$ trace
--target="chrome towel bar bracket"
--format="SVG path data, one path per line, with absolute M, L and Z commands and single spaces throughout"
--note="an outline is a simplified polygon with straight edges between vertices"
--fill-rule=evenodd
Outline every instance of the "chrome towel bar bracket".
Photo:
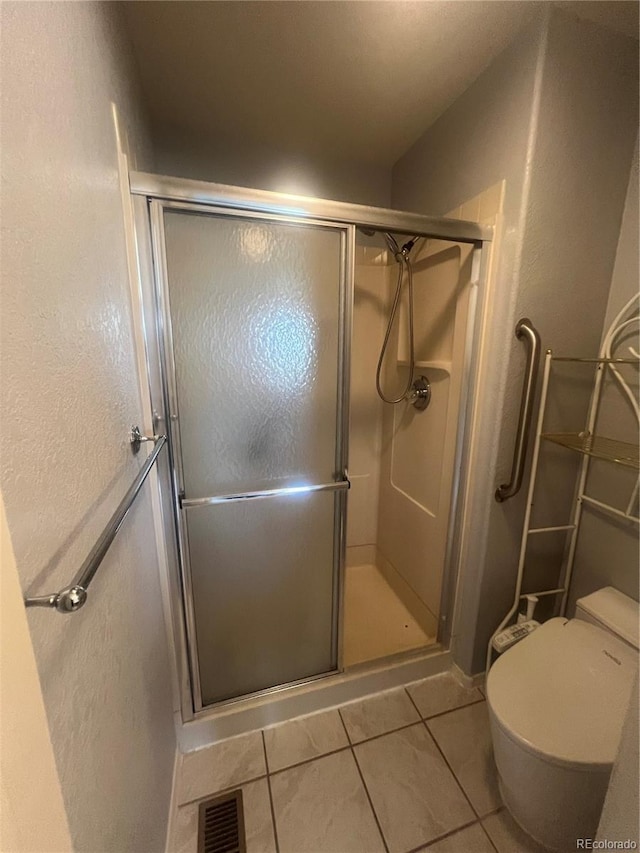
M 146 460 L 133 483 L 114 512 L 110 520 L 69 586 L 56 593 L 41 596 L 25 597 L 25 607 L 40 607 L 53 608 L 62 613 L 74 613 L 86 603 L 89 585 L 133 504 L 166 441 L 165 435 L 149 437 L 143 436 L 137 427 L 132 427 L 131 442 L 135 449 L 135 444 L 144 441 L 152 441 L 155 445 L 153 450 Z
M 528 318 L 521 318 L 515 328 L 515 335 L 520 340 L 524 340 L 528 347 L 526 364 L 515 446 L 510 479 L 509 483 L 501 485 L 495 490 L 495 498 L 497 502 L 503 502 L 517 494 L 521 487 L 523 479 L 528 441 L 533 413 L 533 406 L 538 370 L 541 343 L 539 334 Z

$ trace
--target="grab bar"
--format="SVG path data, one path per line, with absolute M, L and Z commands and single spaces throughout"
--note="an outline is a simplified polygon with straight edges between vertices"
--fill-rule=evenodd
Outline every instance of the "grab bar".
M 73 613 L 80 609 L 87 601 L 87 589 L 120 528 L 166 441 L 165 435 L 149 437 L 143 437 L 135 427 L 132 431 L 131 442 L 135 449 L 136 442 L 151 440 L 155 443 L 154 448 L 129 489 L 113 514 L 110 520 L 69 586 L 58 592 L 49 595 L 26 597 L 24 601 L 26 607 L 45 607 L 54 608 L 62 613 Z
M 224 503 L 259 499 L 271 497 L 279 497 L 316 492 L 344 490 L 349 489 L 351 485 L 346 473 L 343 480 L 325 484 L 286 487 L 208 497 L 187 499 L 183 497 L 180 498 L 180 507 L 185 508 L 206 506 Z
M 495 498 L 497 502 L 503 502 L 517 494 L 521 488 L 524 472 L 526 453 L 533 412 L 533 403 L 537 378 L 541 342 L 539 334 L 528 318 L 521 318 L 515 328 L 515 335 L 520 340 L 525 339 L 529 344 L 517 431 L 511 474 L 509 483 L 501 485 L 496 489 Z

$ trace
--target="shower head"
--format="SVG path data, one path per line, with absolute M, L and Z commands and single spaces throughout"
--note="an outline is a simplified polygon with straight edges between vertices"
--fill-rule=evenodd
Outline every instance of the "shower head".
M 401 254 L 400 248 L 394 236 L 388 232 L 385 232 L 384 236 L 388 247 L 391 252 L 397 260 L 401 260 L 397 257 Z
M 398 262 L 401 262 L 402 258 L 407 259 L 415 244 L 421 238 L 417 235 L 409 238 L 401 248 L 395 236 L 389 232 L 383 232 L 385 240 L 389 249 Z M 357 230 L 368 237 L 372 237 L 379 233 L 376 229 L 369 228 L 364 226 L 357 226 Z

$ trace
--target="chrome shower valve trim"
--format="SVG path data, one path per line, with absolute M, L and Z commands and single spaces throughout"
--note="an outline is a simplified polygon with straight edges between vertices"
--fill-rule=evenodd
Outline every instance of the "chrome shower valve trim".
M 416 410 L 423 411 L 427 408 L 431 400 L 432 393 L 430 383 L 426 376 L 422 375 L 413 382 L 412 387 L 407 399 Z

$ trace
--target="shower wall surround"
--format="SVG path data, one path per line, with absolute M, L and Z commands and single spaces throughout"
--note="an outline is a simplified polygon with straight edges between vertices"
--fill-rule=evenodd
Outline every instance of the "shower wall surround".
M 390 281 L 395 272 L 395 264 L 389 264 L 385 247 L 371 245 L 357 245 L 355 273 L 351 353 L 349 468 L 351 484 L 349 499 L 347 539 L 347 563 L 353 565 L 376 563 L 382 434 L 383 403 L 376 393 L 375 381 L 376 367 L 389 312 L 389 293 Z
M 111 101 L 116 102 L 142 167 L 152 168 L 150 147 L 134 85 L 135 66 L 128 56 L 117 5 L 94 3 L 2 3 L 2 230 L 4 291 L 2 295 L 2 491 L 23 592 L 47 593 L 68 584 L 142 464 L 131 452 L 127 433 L 141 416 Z M 175 749 L 168 656 L 148 488 L 141 495 L 96 576 L 85 608 L 68 617 L 49 610 L 27 611 L 56 761 L 75 851 L 110 853 L 163 849 Z
M 412 252 L 414 291 L 416 356 L 415 376 L 425 375 L 431 384 L 432 401 L 423 413 L 406 403 L 391 405 L 382 403 L 375 389 L 375 371 L 396 286 L 398 265 L 385 249 L 366 244 L 357 246 L 353 325 L 351 382 L 350 471 L 352 486 L 349 497 L 347 565 L 376 564 L 382 575 L 430 637 L 436 636 L 447 560 L 447 548 L 463 377 L 471 275 L 471 248 L 464 244 L 430 240 L 418 242 Z M 393 397 L 406 381 L 408 327 L 405 291 L 398 320 L 394 325 L 382 373 L 382 386 Z M 447 214 L 451 218 L 470 220 L 493 226 L 499 223 L 504 184 L 499 183 Z
M 470 249 L 451 243 L 431 240 L 414 251 L 414 289 L 416 352 L 415 376 L 425 375 L 431 385 L 432 399 L 423 413 L 406 404 L 384 407 L 380 499 L 378 523 L 380 552 L 391 563 L 428 608 L 435 624 L 439 615 L 451 497 L 451 474 L 457 434 L 459 392 L 461 388 L 468 300 L 469 269 L 460 260 Z M 395 359 L 388 358 L 384 379 L 388 387 L 398 387 L 406 371 L 407 315 L 403 312 L 392 341 Z
M 440 617 L 442 586 L 445 575 L 455 461 L 464 377 L 464 366 L 471 277 L 471 251 L 468 245 L 431 240 L 417 253 L 414 268 L 416 347 L 416 375 L 424 374 L 432 385 L 432 401 L 425 412 L 418 412 L 411 407 L 384 406 L 381 483 L 378 532 L 380 550 L 422 600 L 436 620 Z M 446 216 L 493 225 L 497 223 L 502 201 L 502 185 L 498 184 L 458 208 L 447 212 Z M 398 359 L 389 372 L 398 375 L 406 361 L 403 345 L 407 335 L 400 334 L 396 348 Z M 489 257 L 496 251 L 493 243 L 488 249 Z

